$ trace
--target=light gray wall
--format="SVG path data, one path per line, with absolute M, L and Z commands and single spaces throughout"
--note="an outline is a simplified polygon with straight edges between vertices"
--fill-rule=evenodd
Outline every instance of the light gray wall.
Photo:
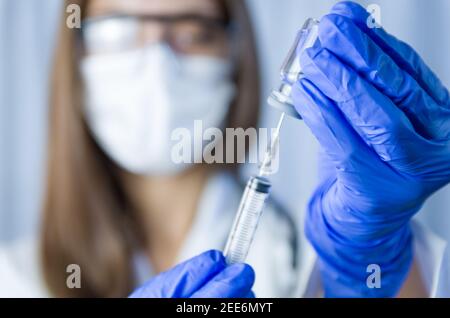
M 48 73 L 55 27 L 58 16 L 57 12 L 60 1 L 56 0 L 37 1 L 33 0 L 0 0 L 0 240 L 6 240 L 25 234 L 34 229 L 37 222 L 42 190 L 42 177 L 44 162 L 44 150 L 46 130 Z

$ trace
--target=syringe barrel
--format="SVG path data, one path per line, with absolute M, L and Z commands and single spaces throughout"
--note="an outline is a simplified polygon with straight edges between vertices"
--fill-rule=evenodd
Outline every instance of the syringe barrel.
M 265 203 L 270 191 L 271 186 L 270 182 L 266 178 L 255 176 L 250 179 L 247 184 L 245 189 L 231 230 L 228 239 L 224 252 L 225 257 L 228 264 L 241 263 L 245 262 L 249 249 L 254 237 Z

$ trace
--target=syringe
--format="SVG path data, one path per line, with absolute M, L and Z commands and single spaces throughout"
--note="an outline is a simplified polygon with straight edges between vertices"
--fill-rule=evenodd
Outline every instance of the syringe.
M 269 195 L 271 184 L 267 176 L 273 173 L 272 166 L 272 161 L 277 154 L 279 139 L 279 134 L 285 115 L 283 112 L 277 126 L 272 135 L 270 145 L 265 154 L 262 163 L 260 167 L 258 176 L 251 177 L 246 186 L 230 233 L 228 239 L 224 252 L 225 257 L 228 264 L 239 263 L 244 262 L 246 258 L 260 219 L 266 200 Z
M 270 145 L 266 152 L 259 170 L 259 174 L 250 178 L 245 189 L 231 230 L 225 247 L 224 254 L 228 264 L 239 263 L 244 262 L 246 258 L 263 210 L 265 202 L 269 195 L 271 184 L 267 177 L 274 173 L 273 161 L 276 157 L 279 145 L 279 135 L 282 124 L 286 114 L 298 119 L 302 119 L 294 108 L 291 95 L 292 87 L 302 75 L 302 66 L 298 56 L 304 50 L 312 46 L 318 37 L 319 21 L 314 19 L 310 18 L 305 23 L 299 32 L 281 68 L 280 76 L 281 80 L 280 84 L 271 93 L 268 99 L 268 104 L 283 112 L 271 137 Z

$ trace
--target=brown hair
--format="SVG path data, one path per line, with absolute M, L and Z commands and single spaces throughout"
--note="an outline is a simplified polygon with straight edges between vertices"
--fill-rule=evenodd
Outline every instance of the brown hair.
M 126 211 L 131 207 L 118 179 L 114 173 L 113 164 L 101 151 L 90 135 L 82 116 L 82 86 L 77 66 L 79 58 L 76 36 L 77 30 L 67 28 L 63 17 L 56 51 L 52 78 L 47 185 L 42 228 L 41 249 L 41 256 L 45 280 L 51 292 L 56 296 L 83 297 L 115 297 L 126 296 L 133 286 L 133 276 L 131 262 L 135 236 L 130 215 Z M 237 67 L 235 77 L 238 93 L 229 111 L 227 127 L 241 128 L 255 127 L 259 109 L 259 80 L 255 46 L 249 18 L 244 2 L 236 0 L 221 0 L 228 16 L 238 27 L 237 36 L 234 40 L 238 45 Z M 67 274 L 66 267 L 70 264 L 78 264 L 82 271 L 81 289 L 69 289 L 66 285 Z M 65 5 L 78 4 L 84 13 L 87 0 L 69 0 Z

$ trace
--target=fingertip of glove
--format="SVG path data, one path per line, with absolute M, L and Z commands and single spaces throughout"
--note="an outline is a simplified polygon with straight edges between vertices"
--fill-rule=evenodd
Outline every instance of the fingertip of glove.
M 299 101 L 303 101 L 305 98 L 306 93 L 304 87 L 304 82 L 307 81 L 304 77 L 300 77 L 292 86 L 291 97 L 293 98 L 294 102 Z
M 296 84 L 296 92 L 297 90 L 301 91 L 302 94 L 307 96 L 312 97 L 312 88 L 314 88 L 314 86 L 308 79 L 304 78 L 300 78 Z
M 365 21 L 369 15 L 365 8 L 360 5 L 360 4 L 350 1 L 343 1 L 336 3 L 332 8 L 330 12 L 339 15 L 347 17 L 353 20 L 356 20 Z
M 255 294 L 252 290 L 243 298 L 252 299 L 256 298 L 256 295 Z
M 253 267 L 248 264 L 240 264 L 242 265 L 242 269 L 241 270 L 244 276 L 245 275 L 248 279 L 248 280 L 252 282 L 252 285 L 255 280 L 255 272 L 253 268 Z
M 302 116 L 309 117 L 308 114 L 312 111 L 310 107 L 315 108 L 315 105 L 321 105 L 326 104 L 324 100 L 323 95 L 318 88 L 306 78 L 301 78 L 294 84 L 291 95 L 296 109 Z
M 215 250 L 209 250 L 200 255 L 202 255 L 214 262 L 221 263 L 225 264 L 225 257 L 221 251 Z
M 322 17 L 319 27 L 319 38 L 323 47 L 327 43 L 334 43 L 337 41 L 337 37 L 343 32 L 342 30 L 351 28 L 354 23 L 346 17 L 335 13 L 329 13 Z
M 217 250 L 209 250 L 199 255 L 199 257 L 206 266 L 212 266 L 225 267 L 226 263 L 225 258 L 222 252 Z M 206 259 L 206 264 L 205 262 Z
M 309 63 L 313 61 L 315 56 L 319 53 L 322 47 L 320 42 L 318 39 L 314 44 L 314 45 L 302 51 L 301 52 L 301 47 L 297 47 L 297 55 L 300 60 L 302 66 L 304 67 Z
M 237 277 L 243 277 L 249 284 L 253 284 L 255 280 L 255 273 L 253 268 L 249 265 L 245 263 L 239 263 L 237 264 L 233 264 L 228 266 L 225 270 L 226 271 L 227 271 L 230 276 Z
M 313 47 L 306 49 L 300 57 L 301 64 L 304 77 L 314 81 L 313 79 L 317 76 L 321 78 L 326 74 L 328 74 L 330 69 L 333 69 L 333 65 L 329 65 L 336 60 L 332 53 L 328 49 L 318 45 Z
M 234 298 L 251 297 L 250 293 L 255 280 L 255 274 L 252 268 L 247 264 L 239 263 L 241 264 L 233 264 L 228 266 L 219 273 L 202 288 L 199 292 L 195 293 L 192 297 L 210 297 L 214 298 L 219 297 Z
M 302 114 L 304 111 L 305 105 L 309 103 L 309 98 L 307 92 L 305 92 L 302 82 L 305 79 L 299 79 L 292 87 L 291 95 L 293 102 L 294 106 L 297 112 L 303 117 Z

